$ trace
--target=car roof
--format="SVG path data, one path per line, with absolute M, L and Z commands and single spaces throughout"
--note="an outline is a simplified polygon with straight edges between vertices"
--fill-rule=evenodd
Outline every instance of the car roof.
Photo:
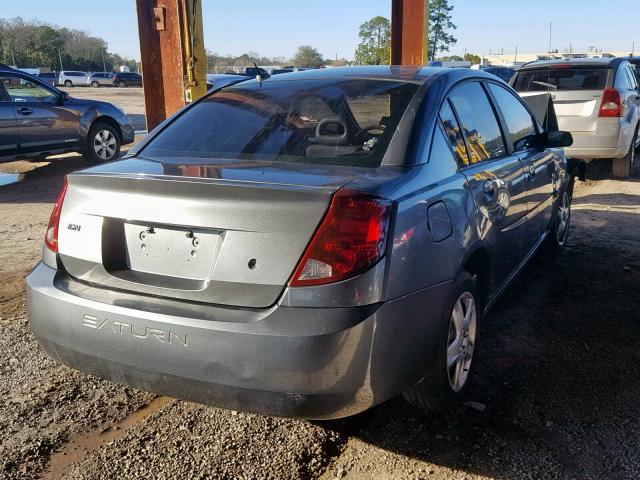
M 521 66 L 518 70 L 534 69 L 557 65 L 584 66 L 617 68 L 621 63 L 627 60 L 626 58 L 615 57 L 617 58 L 583 58 L 563 59 L 543 60 L 533 61 Z
M 292 80 L 339 80 L 372 79 L 404 81 L 411 83 L 423 84 L 435 76 L 446 76 L 455 81 L 467 78 L 484 78 L 493 80 L 497 77 L 480 70 L 472 70 L 468 68 L 451 68 L 414 66 L 399 66 L 379 65 L 373 66 L 339 67 L 333 68 L 313 69 L 279 74 L 264 81 L 269 82 L 276 82 Z

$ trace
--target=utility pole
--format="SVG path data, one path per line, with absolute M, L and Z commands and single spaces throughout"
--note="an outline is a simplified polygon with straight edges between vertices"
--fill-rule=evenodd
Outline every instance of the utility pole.
M 391 37 L 391 64 L 396 65 L 410 65 L 417 66 L 426 64 L 428 53 L 428 0 L 392 0 Z
M 14 52 L 12 47 L 10 50 L 12 58 L 13 66 L 17 68 L 17 64 L 16 64 Z
M 105 60 L 104 49 L 101 50 L 102 55 L 103 67 L 103 72 L 106 72 L 106 65 Z
M 518 45 L 515 46 L 514 65 L 517 61 L 518 49 Z
M 61 53 L 60 49 L 56 49 L 58 50 L 60 65 L 61 71 L 65 70 L 64 69 L 62 60 Z
M 143 80 L 147 126 L 149 131 L 188 103 L 206 94 L 206 73 L 207 61 L 204 46 L 202 15 L 202 0 L 136 0 Z

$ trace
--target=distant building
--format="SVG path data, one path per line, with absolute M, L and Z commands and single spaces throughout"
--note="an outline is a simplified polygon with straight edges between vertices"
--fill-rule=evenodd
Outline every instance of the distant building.
M 529 62 L 541 60 L 559 59 L 586 58 L 609 58 L 629 56 L 630 52 L 612 51 L 595 51 L 593 52 L 553 52 L 531 53 L 515 53 L 493 54 L 483 55 L 484 64 L 487 65 L 517 67 Z

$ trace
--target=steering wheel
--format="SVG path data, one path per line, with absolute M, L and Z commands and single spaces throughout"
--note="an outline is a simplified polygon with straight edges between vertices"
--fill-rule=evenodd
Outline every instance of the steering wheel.
M 386 125 L 378 124 L 376 125 L 370 125 L 363 128 L 358 131 L 355 136 L 358 138 L 365 134 L 374 135 L 382 135 L 386 129 Z M 380 133 L 373 133 L 371 132 L 376 132 L 376 131 Z

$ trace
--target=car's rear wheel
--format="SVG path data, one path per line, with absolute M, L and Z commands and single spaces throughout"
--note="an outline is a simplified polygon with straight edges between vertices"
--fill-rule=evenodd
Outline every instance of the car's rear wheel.
M 458 279 L 450 301 L 438 326 L 436 342 L 433 355 L 428 360 L 427 371 L 422 379 L 403 393 L 404 398 L 412 405 L 429 411 L 441 411 L 449 409 L 461 401 L 469 381 L 476 341 L 477 326 L 481 311 L 476 281 L 468 272 L 463 272 Z
M 73 85 L 72 81 L 68 80 L 65 80 L 64 85 L 67 87 L 72 87 Z
M 91 128 L 88 137 L 88 142 L 87 155 L 88 159 L 94 162 L 103 162 L 117 159 L 120 153 L 121 141 L 120 136 L 116 129 L 107 123 L 97 122 Z
M 91 87 L 95 88 L 99 88 L 100 86 L 99 82 L 95 81 L 91 82 Z
M 120 81 L 118 84 L 118 85 L 120 88 L 124 88 L 126 87 L 126 83 L 124 81 Z
M 628 153 L 622 158 L 612 160 L 612 176 L 619 178 L 628 178 L 635 167 L 637 150 L 636 145 L 640 124 L 636 128 Z

